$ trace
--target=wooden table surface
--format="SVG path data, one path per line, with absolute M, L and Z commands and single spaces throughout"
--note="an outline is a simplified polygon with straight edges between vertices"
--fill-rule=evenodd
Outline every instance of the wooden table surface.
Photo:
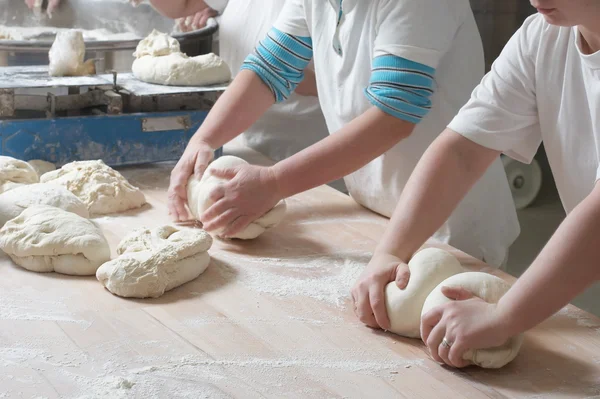
M 367 262 L 387 221 L 359 207 L 351 199 L 325 186 L 288 199 L 288 215 L 281 225 L 252 242 L 225 242 L 216 240 L 211 250 L 212 261 L 207 271 L 197 279 L 154 300 L 130 300 L 111 295 L 95 279 L 33 273 L 17 267 L 3 254 L 0 258 L 0 398 L 381 398 L 573 398 L 600 397 L 600 320 L 570 305 L 528 334 L 517 360 L 500 370 L 467 369 L 460 371 L 441 367 L 429 358 L 421 342 L 366 328 L 356 320 L 346 297 L 350 286 Z M 150 204 L 137 211 L 97 219 L 114 251 L 120 238 L 135 227 L 169 224 L 165 202 L 171 164 L 121 169 L 129 180 L 143 189 Z M 490 271 L 508 280 L 512 278 L 454 250 L 465 267 Z

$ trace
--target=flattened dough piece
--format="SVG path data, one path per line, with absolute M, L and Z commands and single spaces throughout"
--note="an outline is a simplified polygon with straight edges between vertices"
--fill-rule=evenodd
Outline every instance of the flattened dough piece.
M 80 161 L 70 163 L 57 170 L 46 173 L 41 178 L 42 182 L 62 185 L 79 198 L 87 207 L 91 215 L 99 215 L 122 212 L 140 207 L 146 203 L 144 194 L 136 187 L 132 185 L 118 172 L 105 164 L 100 160 L 94 161 Z
M 497 277 L 486 273 L 478 272 L 468 272 L 452 276 L 440 283 L 429 295 L 426 300 L 422 310 L 422 316 L 435 307 L 451 302 L 441 291 L 444 286 L 464 288 L 485 301 L 489 303 L 497 303 L 504 294 L 510 289 L 510 285 L 503 280 Z M 507 364 L 517 356 L 523 341 L 523 334 L 510 338 L 504 345 L 494 348 L 471 350 L 464 353 L 463 359 L 483 368 L 500 368 Z
M 109 291 L 118 296 L 139 298 L 158 297 L 166 292 L 195 279 L 206 270 L 210 262 L 210 257 L 207 252 L 213 243 L 210 235 L 201 229 L 181 229 L 171 226 L 164 226 L 156 229 L 141 229 L 133 231 L 120 242 L 117 252 L 120 256 L 102 265 L 96 273 L 96 277 Z
M 30 160 L 28 162 L 33 169 L 35 170 L 39 177 L 40 177 L 44 174 L 51 171 L 56 170 L 56 166 L 52 163 L 42 160 Z
M 18 216 L 26 209 L 34 205 L 47 205 L 56 207 L 66 211 L 74 213 L 85 218 L 89 218 L 89 213 L 84 203 L 77 197 L 65 188 L 61 186 L 47 183 L 33 183 L 35 184 L 21 186 L 7 192 L 0 194 L 0 227 L 10 220 Z
M 34 169 L 26 162 L 7 156 L 0 156 L 0 193 L 2 193 L 23 185 L 40 182 L 38 176 Z
M 453 275 L 464 272 L 463 268 L 457 259 L 449 252 L 436 248 L 426 248 L 415 254 L 409 263 L 410 276 L 408 285 L 404 290 L 400 290 L 394 282 L 389 283 L 385 290 L 385 299 L 386 307 L 391 326 L 389 331 L 402 336 L 413 338 L 420 338 L 420 330 L 421 312 L 426 299 L 429 294 L 440 282 Z
M 11 257 L 16 264 L 35 272 L 55 272 L 72 275 L 93 275 L 99 266 L 110 259 L 110 251 L 109 246 L 100 228 L 93 222 L 73 213 L 54 207 L 43 205 L 35 205 L 26 209 L 17 217 L 6 223 L 0 230 L 0 248 Z
M 214 203 L 210 198 L 211 191 L 219 185 L 229 181 L 215 176 L 211 172 L 215 169 L 230 168 L 235 166 L 248 164 L 245 160 L 232 156 L 223 156 L 212 162 L 206 170 L 201 179 L 199 179 L 194 175 L 189 179 L 187 188 L 188 198 L 188 206 L 192 214 L 196 219 Z M 245 229 L 231 238 L 244 239 L 254 239 L 269 229 L 276 226 L 284 217 L 286 209 L 286 203 L 282 200 L 272 209 L 264 215 L 253 222 Z M 221 237 L 222 229 L 213 232 L 216 235 Z

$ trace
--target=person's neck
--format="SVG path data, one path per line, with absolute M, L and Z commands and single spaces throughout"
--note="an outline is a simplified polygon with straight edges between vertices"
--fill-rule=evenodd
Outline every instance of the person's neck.
M 588 54 L 592 54 L 596 52 L 600 51 L 600 31 L 593 31 L 583 26 L 579 26 L 578 29 L 582 37 L 582 42 L 583 46 L 582 51 Z

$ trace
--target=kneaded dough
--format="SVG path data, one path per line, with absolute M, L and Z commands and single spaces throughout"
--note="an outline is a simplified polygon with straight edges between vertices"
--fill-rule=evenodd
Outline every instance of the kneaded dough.
M 136 58 L 132 65 L 132 72 L 136 78 L 144 82 L 164 85 L 185 86 L 200 86 L 228 82 L 231 78 L 231 72 L 226 63 L 218 56 L 212 53 L 193 57 L 189 57 L 180 51 L 179 42 L 168 35 L 155 30 L 139 43 L 134 54 Z
M 212 239 L 208 233 L 199 229 L 181 229 L 171 226 L 165 226 L 153 229 L 138 229 L 129 234 L 120 242 L 117 252 L 120 256 L 102 265 L 96 273 L 97 278 L 111 293 L 124 297 L 144 298 L 161 296 L 163 293 L 195 279 L 206 270 L 210 262 L 210 257 L 207 252 L 212 244 Z
M 99 266 L 110 259 L 110 251 L 109 246 L 100 228 L 93 222 L 78 215 L 55 207 L 44 205 L 35 205 L 26 209 L 17 217 L 7 222 L 0 230 L 0 248 L 11 257 L 14 262 L 26 269 L 36 272 L 53 272 L 72 275 L 93 275 Z
M 497 277 L 486 273 L 478 272 L 468 272 L 452 276 L 440 283 L 429 295 L 426 300 L 422 310 L 422 316 L 435 307 L 439 306 L 452 301 L 445 296 L 441 290 L 443 286 L 456 287 L 461 287 L 471 292 L 478 297 L 489 303 L 497 303 L 504 294 L 510 289 L 510 285 L 503 280 Z M 517 356 L 523 341 L 523 335 L 521 334 L 511 338 L 501 346 L 487 349 L 471 350 L 464 353 L 463 358 L 475 365 L 485 368 L 500 368 L 507 364 Z
M 65 76 L 82 76 L 91 75 L 96 73 L 94 59 L 84 62 L 85 52 L 85 44 L 82 32 L 77 30 L 68 30 L 58 32 L 49 52 L 49 75 L 58 77 Z
M 132 185 L 117 171 L 108 166 L 101 160 L 93 161 L 77 161 L 65 165 L 60 169 L 46 173 L 41 178 L 42 182 L 62 185 L 78 197 L 87 207 L 91 215 L 98 215 L 122 212 L 140 207 L 146 203 L 144 194 L 136 187 Z
M 35 184 L 21 186 L 7 192 L 0 194 L 0 227 L 10 220 L 18 216 L 26 209 L 34 205 L 47 205 L 56 207 L 66 211 L 74 213 L 85 218 L 89 218 L 89 213 L 84 203 L 77 197 L 65 188 L 61 186 L 47 183 L 33 183 Z
M 187 188 L 188 200 L 188 206 L 192 214 L 196 219 L 214 203 L 210 198 L 211 191 L 219 185 L 229 181 L 215 176 L 210 172 L 215 169 L 222 169 L 249 164 L 244 160 L 234 156 L 222 156 L 210 164 L 200 180 L 194 175 L 189 179 Z M 272 209 L 249 225 L 243 230 L 231 238 L 244 239 L 253 239 L 264 233 L 266 230 L 276 226 L 284 217 L 286 209 L 286 203 L 282 200 Z M 216 235 L 220 237 L 223 230 L 221 229 L 212 232 Z
M 33 167 L 26 162 L 7 156 L 0 156 L 0 193 L 2 193 L 23 185 L 37 183 L 39 180 L 38 176 Z
M 426 299 L 432 290 L 441 282 L 451 276 L 465 271 L 457 259 L 449 252 L 436 248 L 426 248 L 414 255 L 408 264 L 411 275 L 407 286 L 403 291 L 398 288 L 395 281 L 388 284 L 385 289 L 385 300 L 387 312 L 391 325 L 389 331 L 402 336 L 413 338 L 420 338 L 420 330 L 421 312 Z
M 30 160 L 28 162 L 33 169 L 35 170 L 39 177 L 40 177 L 44 174 L 51 171 L 56 170 L 56 166 L 52 163 L 42 160 Z

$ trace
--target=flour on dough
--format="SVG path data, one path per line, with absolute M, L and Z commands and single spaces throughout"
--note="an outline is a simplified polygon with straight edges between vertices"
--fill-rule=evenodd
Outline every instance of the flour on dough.
M 35 170 L 39 177 L 44 174 L 50 171 L 56 170 L 56 166 L 52 163 L 42 160 L 30 160 L 28 162 L 34 170 Z
M 429 295 L 426 300 L 422 310 L 422 316 L 435 307 L 451 302 L 441 291 L 444 286 L 464 288 L 478 297 L 489 303 L 497 303 L 504 294 L 510 289 L 510 285 L 503 280 L 497 277 L 486 273 L 478 272 L 468 272 L 452 276 L 440 283 Z M 485 368 L 500 368 L 507 364 L 516 357 L 523 342 L 523 334 L 511 338 L 503 345 L 499 347 L 486 349 L 472 350 L 466 351 L 462 358 L 476 365 Z
M 109 246 L 101 230 L 95 223 L 76 214 L 55 207 L 44 205 L 35 205 L 26 209 L 17 217 L 7 222 L 0 230 L 0 248 L 11 257 L 14 262 L 26 269 L 36 272 L 53 272 L 72 275 L 93 275 L 99 266 L 110 259 L 110 251 Z
M 91 75 L 96 73 L 94 59 L 84 62 L 85 52 L 85 44 L 82 32 L 77 30 L 59 31 L 49 52 L 49 75 L 58 77 L 63 76 L 82 76 Z
M 121 241 L 117 250 L 119 257 L 104 264 L 99 268 L 96 274 L 98 280 L 112 293 L 124 297 L 146 298 L 162 296 L 163 293 L 195 279 L 206 270 L 210 262 L 210 257 L 207 252 L 212 244 L 212 239 L 209 234 L 202 230 L 185 228 L 181 229 L 171 226 L 165 226 L 153 229 L 138 229 L 129 234 Z
M 388 284 L 385 290 L 385 300 L 387 312 L 391 325 L 389 331 L 402 336 L 413 338 L 420 338 L 420 325 L 422 308 L 428 295 L 440 282 L 453 275 L 465 272 L 458 260 L 449 252 L 436 248 L 426 248 L 415 254 L 408 264 L 410 272 L 409 283 L 403 291 L 399 289 L 395 281 Z
M 21 186 L 7 192 L 0 194 L 0 227 L 10 220 L 20 215 L 22 211 L 33 205 L 47 205 L 59 208 L 66 211 L 74 213 L 85 218 L 89 218 L 89 213 L 84 203 L 77 197 L 65 188 L 59 185 L 44 183 L 35 183 L 33 184 Z
M 212 175 L 211 170 L 229 168 L 248 164 L 245 160 L 232 156 L 223 156 L 211 163 L 200 180 L 194 175 L 189 179 L 187 188 L 188 200 L 188 206 L 192 214 L 196 219 L 214 203 L 210 198 L 211 191 L 219 185 L 229 181 Z M 286 209 L 286 205 L 285 201 L 280 201 L 276 206 L 264 215 L 253 222 L 245 229 L 231 238 L 246 239 L 254 239 L 269 229 L 276 226 L 284 217 Z M 221 236 L 222 230 L 213 231 L 215 235 Z
M 0 193 L 2 193 L 23 185 L 37 183 L 39 180 L 38 176 L 34 169 L 26 162 L 7 156 L 0 156 Z
M 46 173 L 41 178 L 42 182 L 62 185 L 78 197 L 88 208 L 91 215 L 98 215 L 122 212 L 140 207 L 146 203 L 145 196 L 140 190 L 129 183 L 120 173 L 108 166 L 101 160 L 94 161 L 77 161 L 65 165 L 60 169 Z
M 178 41 L 168 35 L 155 30 L 139 43 L 134 54 L 136 58 L 132 65 L 132 72 L 137 79 L 149 83 L 178 86 L 201 86 L 227 82 L 231 79 L 230 69 L 222 59 L 213 53 L 191 57 L 181 52 Z

